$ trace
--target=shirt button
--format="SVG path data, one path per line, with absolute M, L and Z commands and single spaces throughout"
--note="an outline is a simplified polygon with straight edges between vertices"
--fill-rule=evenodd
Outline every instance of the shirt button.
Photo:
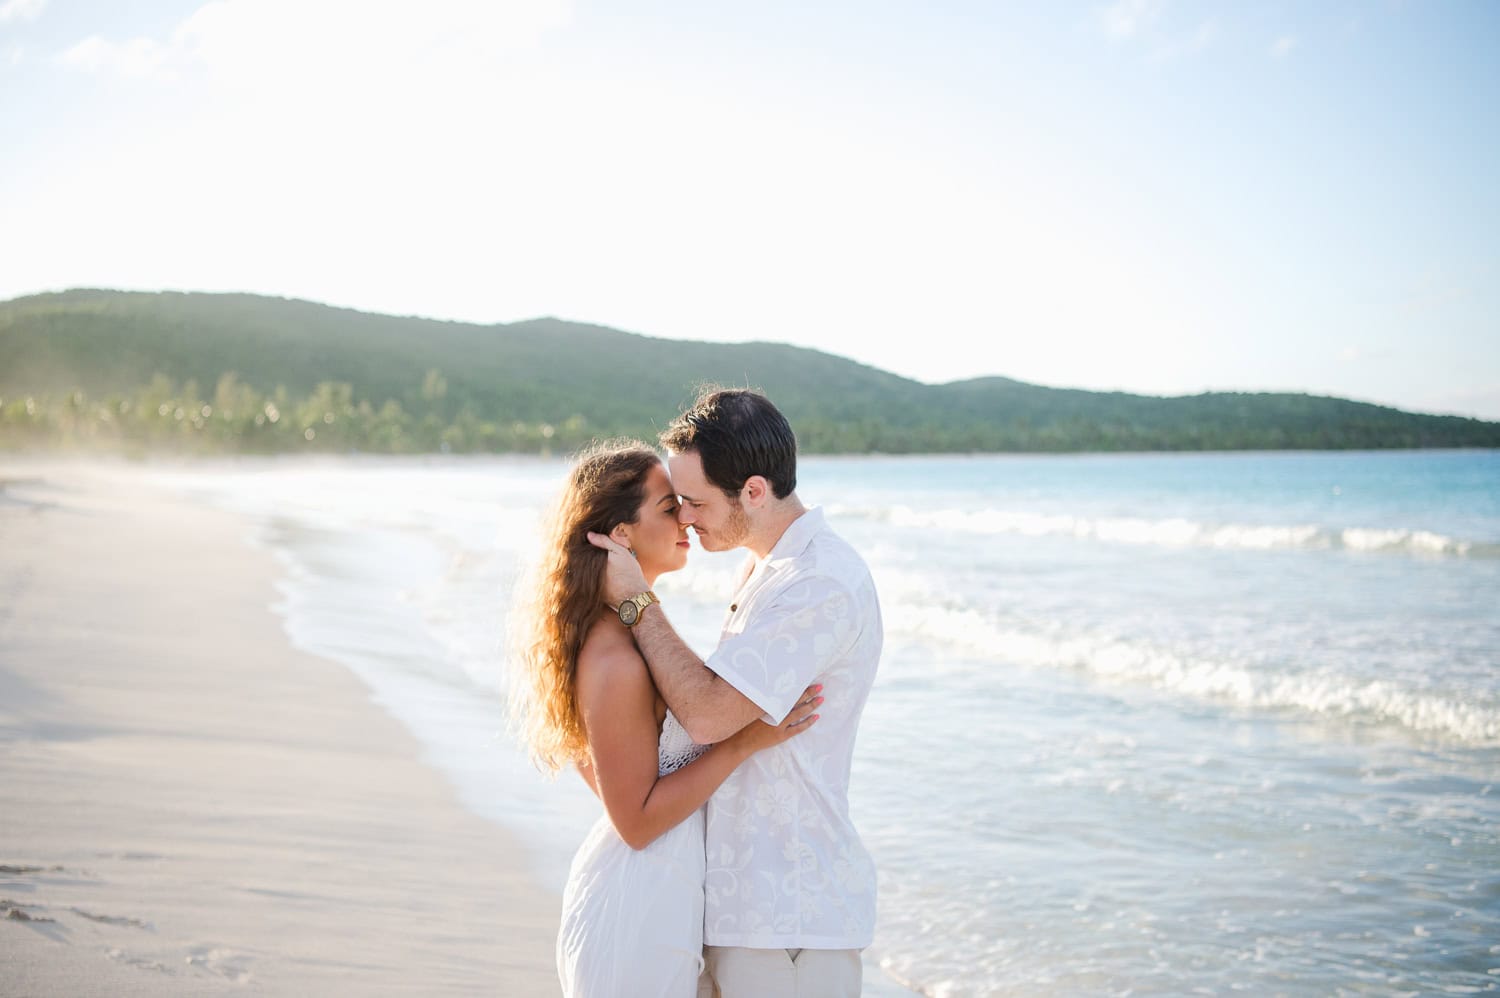
M 730 611 L 733 612 L 737 611 L 737 603 L 730 605 Z

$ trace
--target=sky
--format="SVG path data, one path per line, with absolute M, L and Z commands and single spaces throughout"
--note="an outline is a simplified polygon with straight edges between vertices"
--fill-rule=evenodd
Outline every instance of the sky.
M 1177 396 L 1211 390 L 1307 392 L 1500 420 L 1500 2 L 1121 0 L 1117 2 L 589 2 L 585 0 L 0 0 L 0 299 L 72 287 L 257 292 L 387 313 L 493 323 L 550 315 L 674 339 L 784 342 L 818 349 L 931 383 L 994 375 L 1047 385 Z

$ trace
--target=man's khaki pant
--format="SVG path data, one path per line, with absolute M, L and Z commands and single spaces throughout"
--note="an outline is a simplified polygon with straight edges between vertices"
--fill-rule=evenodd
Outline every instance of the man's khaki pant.
M 862 963 L 858 950 L 769 949 L 705 946 L 705 972 L 700 979 L 699 998 L 859 998 L 862 985 Z

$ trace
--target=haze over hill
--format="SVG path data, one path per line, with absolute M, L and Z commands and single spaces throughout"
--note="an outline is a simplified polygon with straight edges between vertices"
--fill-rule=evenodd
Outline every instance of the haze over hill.
M 931 386 L 819 351 L 773 343 L 723 344 L 667 340 L 551 318 L 487 325 L 371 314 L 301 301 L 241 294 L 149 293 L 83 289 L 0 302 L 0 444 L 222 450 L 524 451 L 571 449 L 596 436 L 632 435 L 650 439 L 706 382 L 761 387 L 784 409 L 807 452 L 943 452 L 1500 446 L 1500 423 L 1408 412 L 1344 399 L 1285 393 L 1215 393 L 1169 398 L 1048 388 L 994 376 Z

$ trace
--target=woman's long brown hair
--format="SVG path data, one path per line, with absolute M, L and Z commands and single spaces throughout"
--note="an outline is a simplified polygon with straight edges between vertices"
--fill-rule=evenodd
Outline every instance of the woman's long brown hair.
M 576 698 L 575 681 L 578 655 L 587 633 L 603 609 L 602 576 L 608 554 L 587 541 L 587 532 L 607 534 L 620 523 L 635 523 L 645 496 L 646 475 L 661 461 L 654 451 L 638 441 L 628 440 L 597 444 L 580 455 L 543 531 L 541 556 L 529 585 L 529 607 L 510 626 L 519 639 L 513 659 L 517 667 L 510 684 L 511 710 L 521 736 L 538 766 L 551 773 L 587 757 L 587 742 Z

